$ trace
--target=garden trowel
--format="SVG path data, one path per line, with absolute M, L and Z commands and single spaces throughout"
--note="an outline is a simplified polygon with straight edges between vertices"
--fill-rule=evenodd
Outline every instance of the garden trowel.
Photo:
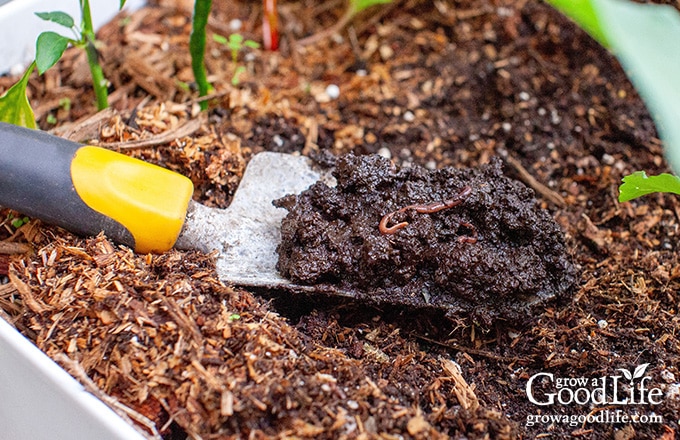
M 0 205 L 82 235 L 94 235 L 103 232 L 112 240 L 130 247 L 140 253 L 162 253 L 172 248 L 195 249 L 207 252 L 217 251 L 217 271 L 222 281 L 237 285 L 273 288 L 286 286 L 301 291 L 310 289 L 304 286 L 293 286 L 276 271 L 276 248 L 280 241 L 280 224 L 287 211 L 272 205 L 272 201 L 287 194 L 301 192 L 320 179 L 332 179 L 328 173 L 313 167 L 310 160 L 301 156 L 269 152 L 259 153 L 251 159 L 229 207 L 225 209 L 208 208 L 191 200 L 193 189 L 192 182 L 184 176 L 160 167 L 101 147 L 82 145 L 43 132 L 0 123 Z

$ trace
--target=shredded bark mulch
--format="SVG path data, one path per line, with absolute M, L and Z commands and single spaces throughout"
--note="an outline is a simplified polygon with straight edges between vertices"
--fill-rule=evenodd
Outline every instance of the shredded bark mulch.
M 238 57 L 245 70 L 236 86 L 231 83 L 236 67 L 227 48 L 209 38 L 207 65 L 216 92 L 208 98 L 211 110 L 200 113 L 187 50 L 191 13 L 184 2 L 155 2 L 133 14 L 119 16 L 99 32 L 101 58 L 111 86 L 111 109 L 96 114 L 84 53 L 70 48 L 58 66 L 30 80 L 30 94 L 41 128 L 75 140 L 102 145 L 165 166 L 190 177 L 196 186 L 195 199 L 209 206 L 226 207 L 253 152 L 272 150 L 313 156 L 378 153 L 402 168 L 417 165 L 429 170 L 480 166 L 501 157 L 504 174 L 533 188 L 540 207 L 555 219 L 576 269 L 577 287 L 571 300 L 547 302 L 521 322 L 501 320 L 481 327 L 466 315 L 456 319 L 406 308 L 362 304 L 329 297 L 287 296 L 223 285 L 216 277 L 212 255 L 174 250 L 162 255 L 139 255 L 102 237 L 81 238 L 33 219 L 19 226 L 19 213 L 2 210 L 0 237 L 0 308 L 2 316 L 150 438 L 501 438 L 675 438 L 680 412 L 678 357 L 680 266 L 677 250 L 680 205 L 673 195 L 654 195 L 629 203 L 617 203 L 617 187 L 623 175 L 639 169 L 653 174 L 668 171 L 651 117 L 614 58 L 547 5 L 534 1 L 438 1 L 400 0 L 365 12 L 337 35 L 303 47 L 296 42 L 334 25 L 342 14 L 343 2 L 279 2 L 282 43 L 279 53 L 248 49 Z M 529 402 L 525 390 L 529 378 L 544 371 L 560 378 L 611 376 L 647 363 L 651 385 L 664 391 L 661 404 L 634 408 L 663 417 L 660 423 L 527 424 L 527 416 L 588 414 L 598 408 L 557 405 L 542 408 Z M 240 19 L 243 37 L 260 40 L 261 1 L 215 2 L 208 31 L 227 36 L 233 19 Z M 17 78 L 0 78 L 0 90 L 6 90 Z

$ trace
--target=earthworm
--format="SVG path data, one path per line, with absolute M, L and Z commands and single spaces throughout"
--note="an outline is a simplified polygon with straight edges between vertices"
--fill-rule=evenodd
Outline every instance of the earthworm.
M 389 213 L 383 216 L 379 224 L 379 231 L 384 235 L 394 234 L 399 230 L 407 226 L 409 223 L 405 221 L 396 224 L 392 226 L 387 226 L 394 215 L 412 209 L 418 213 L 429 214 L 454 207 L 461 203 L 465 197 L 471 193 L 472 189 L 470 186 L 465 186 L 455 197 L 441 202 L 435 202 L 428 204 L 419 204 L 409 205 L 398 210 Z M 460 223 L 462 225 L 472 229 L 474 233 L 474 237 L 459 237 L 461 242 L 473 243 L 477 241 L 477 235 L 476 230 L 470 223 Z
M 471 223 L 465 222 L 460 222 L 460 226 L 466 227 L 472 231 L 472 236 L 460 236 L 458 237 L 458 241 L 462 243 L 468 243 L 472 244 L 477 242 L 478 240 L 478 234 L 476 228 Z
M 379 224 L 379 231 L 384 235 L 389 234 L 393 234 L 397 231 L 407 226 L 409 222 L 401 222 L 389 227 L 387 225 L 391 219 L 395 214 L 399 212 L 404 212 L 401 210 L 395 211 L 387 214 L 382 218 Z

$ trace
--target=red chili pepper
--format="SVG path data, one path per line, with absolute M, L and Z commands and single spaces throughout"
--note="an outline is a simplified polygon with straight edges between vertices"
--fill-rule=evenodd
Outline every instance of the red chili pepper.
M 276 5 L 276 0 L 264 0 L 263 29 L 263 41 L 265 49 L 274 51 L 278 50 L 279 44 L 279 40 L 278 17 Z

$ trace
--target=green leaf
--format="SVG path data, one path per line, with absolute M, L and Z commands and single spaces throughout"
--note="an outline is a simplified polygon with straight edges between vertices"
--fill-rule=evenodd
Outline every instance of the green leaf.
M 70 111 L 72 103 L 70 98 L 66 97 L 59 99 L 59 106 L 65 110 L 66 111 Z
M 256 49 L 260 48 L 260 44 L 252 40 L 245 40 L 243 44 L 244 44 L 244 46 L 254 49 Z
M 380 4 L 387 4 L 392 2 L 392 0 L 350 0 L 350 7 L 353 13 L 354 14 L 358 13 L 370 7 Z
M 189 84 L 185 82 L 175 79 L 175 84 L 183 91 L 187 93 L 191 92 L 191 88 Z
M 120 0 L 120 4 L 119 9 L 122 9 L 124 6 L 126 2 L 126 0 Z
M 17 218 L 12 221 L 11 224 L 16 230 L 25 224 L 29 223 L 30 219 L 27 217 L 23 217 L 21 218 Z
M 654 176 L 647 176 L 644 171 L 637 171 L 630 175 L 623 177 L 623 182 L 619 188 L 619 202 L 625 202 L 652 193 L 656 192 L 680 194 L 680 177 L 665 173 Z
M 26 90 L 29 78 L 35 67 L 35 61 L 28 68 L 20 80 L 9 89 L 6 92 L 0 99 L 0 121 L 6 122 L 16 125 L 34 129 L 37 128 L 35 120 L 35 116 L 26 95 Z
M 607 48 L 609 45 L 603 32 L 600 26 L 600 21 L 597 13 L 594 8 L 593 2 L 586 0 L 545 0 L 550 4 L 564 14 L 569 17 L 601 44 Z
M 36 13 L 37 16 L 46 21 L 53 22 L 66 27 L 70 29 L 75 26 L 75 22 L 73 18 L 68 14 L 64 12 L 60 11 L 55 11 L 51 12 L 40 12 Z
M 607 46 L 618 59 L 650 110 L 665 146 L 665 155 L 675 173 L 680 173 L 680 124 L 677 119 L 680 114 L 680 43 L 680 13 L 669 5 L 643 4 L 619 0 L 550 0 L 548 1 L 573 19 L 599 41 Z
M 36 63 L 39 74 L 42 74 L 51 67 L 56 64 L 63 54 L 70 41 L 68 38 L 51 31 L 47 31 L 40 34 L 37 39 L 36 46 Z
M 228 41 L 227 38 L 221 35 L 217 34 L 212 34 L 213 41 L 214 41 L 220 44 L 226 45 Z

